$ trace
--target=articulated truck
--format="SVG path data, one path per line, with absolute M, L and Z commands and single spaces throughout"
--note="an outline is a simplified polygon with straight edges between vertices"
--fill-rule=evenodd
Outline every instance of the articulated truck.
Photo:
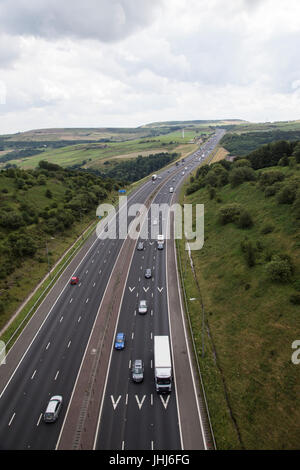
M 172 368 L 170 351 L 169 336 L 154 336 L 154 365 L 155 381 L 156 391 L 159 393 L 166 393 L 171 392 L 172 385 Z

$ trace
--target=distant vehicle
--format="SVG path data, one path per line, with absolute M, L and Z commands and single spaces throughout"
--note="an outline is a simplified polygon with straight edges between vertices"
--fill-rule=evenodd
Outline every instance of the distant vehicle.
M 170 193 L 173 193 L 174 192 L 174 188 L 172 187 L 170 187 L 169 190 Z
M 150 268 L 147 268 L 145 271 L 145 278 L 149 279 L 150 278 L 152 277 L 152 272 Z
M 180 165 L 179 164 L 178 160 L 177 162 L 176 160 L 176 166 Z
M 157 179 L 157 175 L 155 174 L 153 175 L 152 176 L 152 181 L 155 181 Z
M 157 237 L 157 243 L 162 243 L 163 245 L 164 241 L 164 236 L 162 234 L 158 234 Z
M 185 167 L 185 171 L 186 170 L 189 168 Z
M 159 250 L 163 250 L 164 246 L 164 244 L 162 243 L 158 243 L 157 248 Z
M 125 334 L 123 332 L 119 332 L 118 334 L 117 332 L 115 343 L 115 349 L 119 349 L 118 350 L 124 349 L 125 345 Z
M 153 220 L 153 225 L 157 225 L 158 224 L 158 220 L 156 219 Z
M 182 174 L 183 175 L 186 173 L 183 171 Z
M 75 285 L 78 284 L 79 280 L 79 277 L 75 276 L 74 276 L 72 277 L 71 278 L 70 283 L 71 285 Z
M 137 250 L 139 251 L 144 250 L 144 242 L 139 242 L 137 246 Z
M 154 364 L 155 384 L 157 392 L 171 392 L 172 386 L 172 368 L 170 351 L 169 336 L 154 336 Z
M 146 314 L 148 310 L 148 308 L 147 301 L 145 300 L 140 300 L 139 303 L 138 312 L 141 314 Z
M 56 396 L 52 396 L 48 403 L 46 410 L 43 417 L 44 421 L 49 423 L 50 422 L 55 422 L 57 419 L 61 409 L 63 400 L 62 396 L 58 395 L 54 395 Z
M 142 360 L 141 359 L 137 359 L 133 362 L 132 369 L 132 380 L 137 383 L 142 382 L 144 378 L 144 365 Z

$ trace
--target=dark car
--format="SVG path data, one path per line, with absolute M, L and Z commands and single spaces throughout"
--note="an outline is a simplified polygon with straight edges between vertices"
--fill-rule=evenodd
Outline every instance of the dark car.
M 142 360 L 141 359 L 137 359 L 133 362 L 132 371 L 132 380 L 135 382 L 142 382 L 144 377 L 144 365 Z
M 75 276 L 74 276 L 72 277 L 71 278 L 70 283 L 71 285 L 75 285 L 78 284 L 79 280 L 79 277 Z
M 152 273 L 150 268 L 147 268 L 145 271 L 145 278 L 149 279 L 150 278 L 152 277 Z

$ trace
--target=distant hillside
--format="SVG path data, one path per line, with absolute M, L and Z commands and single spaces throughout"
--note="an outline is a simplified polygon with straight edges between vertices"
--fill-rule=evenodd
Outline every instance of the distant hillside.
M 205 204 L 205 239 L 203 249 L 190 252 L 195 270 L 195 277 L 190 267 L 190 259 L 184 248 L 184 242 L 180 242 L 180 258 L 186 291 L 186 296 L 216 440 L 218 449 L 298 449 L 300 445 L 300 407 L 298 398 L 300 394 L 300 366 L 292 363 L 292 344 L 299 336 L 300 276 L 300 143 L 279 142 L 262 147 L 247 158 L 240 159 L 232 163 L 225 160 L 201 167 L 186 185 L 184 203 Z M 205 317 L 205 331 L 202 330 L 203 307 Z M 203 333 L 205 349 L 202 357 Z
M 120 186 L 116 180 L 102 178 L 86 172 L 65 170 L 56 165 L 42 162 L 36 170 L 23 170 L 11 168 L 0 172 L 0 255 L 1 259 L 0 272 L 0 330 L 18 305 L 30 291 L 47 272 L 49 265 L 53 265 L 65 249 L 69 247 L 79 234 L 90 222 L 95 220 L 96 207 L 103 201 L 117 193 Z

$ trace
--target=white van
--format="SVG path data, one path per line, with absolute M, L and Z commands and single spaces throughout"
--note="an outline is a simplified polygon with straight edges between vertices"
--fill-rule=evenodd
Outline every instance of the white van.
M 174 192 L 174 188 L 172 187 L 170 187 L 169 192 L 172 193 Z

